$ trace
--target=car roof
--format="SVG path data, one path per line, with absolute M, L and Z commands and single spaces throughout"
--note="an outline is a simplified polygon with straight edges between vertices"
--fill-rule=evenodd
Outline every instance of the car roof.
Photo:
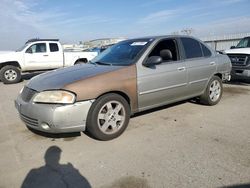
M 195 38 L 195 37 L 187 35 L 162 35 L 158 36 L 148 36 L 135 38 L 129 39 L 127 40 L 144 40 L 142 39 L 146 40 L 155 39 L 153 40 L 157 39 L 172 38 L 181 38 L 179 37 L 188 38 Z
M 40 41 L 47 42 L 59 42 L 59 39 L 40 39 L 36 38 L 34 39 L 30 39 L 25 43 L 28 44 L 26 43 L 37 42 L 42 42 Z

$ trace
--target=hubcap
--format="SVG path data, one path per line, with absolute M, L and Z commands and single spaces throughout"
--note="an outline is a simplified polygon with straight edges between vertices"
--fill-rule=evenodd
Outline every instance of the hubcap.
M 219 98 L 221 94 L 221 87 L 219 81 L 215 80 L 211 83 L 210 87 L 209 96 L 211 100 L 211 101 L 216 102 Z
M 7 70 L 6 70 L 4 74 L 5 79 L 9 80 L 7 81 L 12 81 L 16 79 L 17 77 L 17 72 L 15 70 L 11 69 Z
M 124 107 L 120 102 L 116 101 L 109 101 L 103 105 L 98 114 L 97 120 L 99 129 L 104 133 L 107 134 L 113 134 L 119 131 L 122 127 L 124 125 L 126 112 Z

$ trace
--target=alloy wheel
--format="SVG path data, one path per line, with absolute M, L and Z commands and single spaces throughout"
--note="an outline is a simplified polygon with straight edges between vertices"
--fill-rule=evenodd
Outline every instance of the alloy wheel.
M 105 134 L 113 134 L 117 132 L 123 127 L 125 120 L 126 113 L 123 104 L 117 101 L 110 101 L 106 103 L 105 103 L 100 110 L 97 117 L 97 121 L 99 129 Z
M 215 80 L 211 83 L 209 91 L 209 96 L 211 100 L 212 101 L 214 102 L 218 100 L 221 94 L 221 86 L 218 80 Z
M 12 69 L 9 69 L 4 72 L 4 76 L 6 80 L 11 81 L 15 80 L 17 77 L 17 72 L 16 71 Z

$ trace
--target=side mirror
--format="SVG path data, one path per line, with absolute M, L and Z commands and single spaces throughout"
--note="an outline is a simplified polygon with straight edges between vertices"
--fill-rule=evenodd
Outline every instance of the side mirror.
M 144 60 L 143 65 L 147 67 L 160 64 L 162 63 L 162 58 L 159 56 L 153 56 L 149 57 L 145 62 Z
M 230 49 L 232 49 L 237 48 L 235 46 L 231 46 Z

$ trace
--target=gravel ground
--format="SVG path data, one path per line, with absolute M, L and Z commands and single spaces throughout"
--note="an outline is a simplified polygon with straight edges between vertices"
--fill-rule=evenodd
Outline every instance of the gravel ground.
M 112 141 L 103 142 L 95 140 L 84 134 L 44 135 L 34 133 L 27 129 L 19 118 L 13 102 L 21 88 L 27 81 L 18 84 L 6 85 L 0 82 L 0 150 L 1 154 L 0 161 L 0 187 L 8 188 L 15 187 L 54 187 L 56 182 L 61 187 L 71 187 L 70 185 L 78 187 L 130 188 L 179 187 L 205 187 L 250 186 L 250 84 L 238 83 L 225 84 L 223 97 L 218 105 L 211 107 L 200 105 L 190 100 L 141 113 L 132 118 L 128 128 L 122 136 Z

